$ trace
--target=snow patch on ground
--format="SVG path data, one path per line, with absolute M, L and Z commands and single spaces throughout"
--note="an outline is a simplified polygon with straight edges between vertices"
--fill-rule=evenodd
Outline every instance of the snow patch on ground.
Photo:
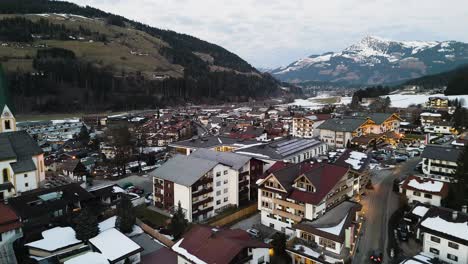
M 391 101 L 391 105 L 394 107 L 402 108 L 406 108 L 411 105 L 416 105 L 420 104 L 423 105 L 428 101 L 429 97 L 446 97 L 452 100 L 456 99 L 457 97 L 460 101 L 460 99 L 464 99 L 465 103 L 464 107 L 468 109 L 468 95 L 462 95 L 446 96 L 442 94 L 422 94 L 408 95 L 398 94 L 395 94 L 391 95 L 382 96 L 383 98 L 388 97 L 389 97 Z

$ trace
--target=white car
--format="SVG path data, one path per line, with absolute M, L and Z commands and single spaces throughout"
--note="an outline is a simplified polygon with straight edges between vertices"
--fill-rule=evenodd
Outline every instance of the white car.
M 260 233 L 257 229 L 254 229 L 252 228 L 245 231 L 251 235 L 251 236 L 255 237 L 259 237 Z

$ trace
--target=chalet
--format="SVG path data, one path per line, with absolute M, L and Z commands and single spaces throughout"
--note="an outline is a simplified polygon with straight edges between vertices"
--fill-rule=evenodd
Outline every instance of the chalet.
M 448 195 L 448 191 L 449 187 L 448 183 L 431 179 L 416 177 L 418 176 L 409 176 L 402 183 L 400 187 L 402 193 L 407 197 L 410 204 L 417 202 L 431 205 L 436 206 L 440 206 L 442 199 Z
M 423 152 L 421 156 L 423 164 L 422 169 L 424 176 L 430 178 L 442 181 L 449 182 L 453 180 L 453 176 L 457 168 L 457 161 L 463 150 L 460 147 L 456 146 L 429 145 L 425 147 Z

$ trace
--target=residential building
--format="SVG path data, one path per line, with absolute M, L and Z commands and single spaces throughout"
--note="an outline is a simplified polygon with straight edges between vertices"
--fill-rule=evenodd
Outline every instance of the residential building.
M 353 139 L 358 138 L 355 143 L 366 146 L 374 142 L 376 143 L 385 142 L 393 144 L 397 143 L 400 137 L 399 130 L 401 119 L 397 114 L 377 113 L 355 113 L 351 116 L 347 116 L 340 118 L 329 119 L 317 127 L 320 131 L 320 139 L 325 142 L 331 147 L 336 148 L 344 148 L 349 144 L 353 143 Z
M 425 127 L 428 126 L 432 126 L 434 123 L 442 121 L 442 115 L 439 113 L 428 112 L 424 112 L 420 114 L 420 116 L 421 126 Z
M 436 121 L 431 125 L 425 126 L 424 128 L 424 132 L 426 133 L 443 134 L 447 135 L 456 134 L 457 132 L 454 126 L 453 122 L 447 121 Z
M 293 226 L 305 219 L 312 220 L 323 215 L 329 209 L 338 204 L 353 194 L 353 179 L 349 174 L 349 169 L 344 167 L 339 166 L 326 163 L 315 163 L 313 164 L 306 162 L 295 164 L 290 164 L 279 162 L 270 168 L 264 178 L 258 181 L 259 188 L 258 193 L 258 208 L 261 212 L 261 223 L 282 232 L 291 234 L 295 232 Z
M 196 263 L 217 263 L 236 264 L 240 263 L 245 264 L 251 264 L 270 263 L 269 245 L 252 238 L 246 231 L 238 229 L 221 229 L 208 226 L 199 225 L 195 225 L 177 242 L 172 246 L 172 250 L 178 255 L 177 260 L 177 264 Z
M 316 128 L 326 120 L 332 117 L 329 115 L 308 115 L 306 116 L 299 116 L 293 117 L 292 128 L 291 134 L 295 137 L 304 138 L 311 138 L 319 136 L 319 134 L 316 129 Z
M 231 206 L 239 206 L 240 201 L 240 197 L 249 195 L 248 188 L 243 188 L 249 185 L 249 177 L 245 174 L 240 174 L 240 172 L 250 171 L 249 158 L 236 156 L 236 160 L 222 156 L 217 157 L 211 154 L 204 153 L 193 156 L 189 156 L 177 155 L 149 174 L 153 177 L 154 187 L 154 200 L 155 206 L 171 211 L 176 209 L 179 203 L 189 221 L 202 221 L 215 215 L 220 211 Z M 226 158 L 229 162 L 225 160 L 223 162 L 217 161 Z M 195 156 L 205 156 L 201 158 Z
M 15 119 L 9 108 L 5 104 L 0 120 L 1 127 L 0 132 L 0 200 L 3 200 L 13 196 L 18 195 L 24 192 L 38 188 L 40 182 L 45 180 L 45 172 L 43 151 L 29 134 L 25 131 L 16 131 L 16 124 Z
M 447 97 L 436 96 L 432 97 L 429 97 L 427 102 L 426 103 L 426 107 L 433 108 L 448 108 L 449 104 L 449 98 Z
M 412 204 L 418 202 L 423 204 L 427 204 L 435 206 L 440 206 L 442 199 L 448 195 L 449 185 L 448 183 L 431 179 L 414 176 L 409 176 L 402 182 L 400 187 L 401 193 L 407 197 L 409 203 Z
M 74 229 L 70 227 L 56 227 L 46 230 L 41 233 L 43 239 L 41 239 L 25 244 L 25 246 L 28 250 L 30 256 L 38 258 L 45 258 L 78 249 L 84 246 L 84 242 L 76 238 L 76 234 Z
M 19 218 L 15 212 L 8 206 L 0 202 L 0 263 L 7 263 L 16 264 L 17 262 L 15 254 L 13 247 L 13 243 L 18 239 L 22 237 L 22 226 Z
M 424 176 L 438 180 L 448 182 L 452 181 L 457 167 L 457 161 L 463 150 L 457 146 L 427 145 L 424 150 L 421 156 L 423 164 L 422 169 Z
M 349 259 L 350 254 L 356 246 L 356 237 L 360 228 L 359 217 L 358 213 L 361 209 L 361 205 L 357 203 L 349 201 L 344 201 L 327 212 L 317 220 L 304 220 L 292 227 L 296 229 L 295 238 L 287 243 L 287 251 L 290 255 L 294 264 L 309 263 L 337 263 L 346 263 Z
M 239 194 L 237 199 L 240 205 L 248 203 L 248 201 L 257 199 L 257 187 L 256 182 L 263 174 L 263 161 L 234 153 L 226 152 L 221 152 L 205 149 L 199 149 L 191 154 L 192 157 L 218 162 L 222 164 L 230 166 L 236 172 L 239 185 L 237 189 Z M 214 186 L 214 191 L 221 191 L 217 186 Z
M 128 263 L 132 264 L 136 264 L 140 263 L 141 259 L 141 253 L 144 249 L 128 237 L 115 228 L 111 228 L 100 232 L 97 236 L 90 239 L 89 244 L 93 251 L 98 252 L 108 260 L 110 264 L 124 264 Z
M 364 193 L 369 182 L 371 176 L 369 170 L 369 166 L 371 158 L 370 156 L 363 152 L 354 151 L 349 149 L 337 149 L 337 150 L 329 152 L 329 162 L 342 167 L 349 168 L 350 178 L 353 177 L 353 195 L 360 194 Z
M 430 256 L 436 257 L 443 262 L 451 264 L 462 263 L 468 263 L 468 215 L 465 206 L 461 212 L 450 209 L 439 207 L 432 207 L 427 213 L 421 221 L 419 225 L 419 236 L 423 242 L 422 252 Z
M 235 150 L 235 153 L 255 158 L 265 162 L 264 170 L 268 169 L 271 166 L 278 161 L 284 161 L 294 163 L 298 163 L 315 158 L 322 155 L 326 155 L 328 148 L 326 144 L 315 138 L 313 139 L 308 139 L 292 138 L 286 137 L 288 138 L 283 138 L 266 143 L 245 147 Z

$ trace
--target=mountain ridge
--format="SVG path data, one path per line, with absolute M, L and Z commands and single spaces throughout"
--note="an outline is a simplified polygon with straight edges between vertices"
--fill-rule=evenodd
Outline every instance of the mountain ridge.
M 269 72 L 274 76 L 283 81 L 295 82 L 314 81 L 347 82 L 351 84 L 361 84 L 372 85 L 386 83 L 400 82 L 406 80 L 450 70 L 468 62 L 468 44 L 455 41 L 396 41 L 373 36 L 367 36 L 358 42 L 347 47 L 340 52 L 327 52 L 320 55 L 312 55 L 294 62 L 285 67 L 278 68 Z

